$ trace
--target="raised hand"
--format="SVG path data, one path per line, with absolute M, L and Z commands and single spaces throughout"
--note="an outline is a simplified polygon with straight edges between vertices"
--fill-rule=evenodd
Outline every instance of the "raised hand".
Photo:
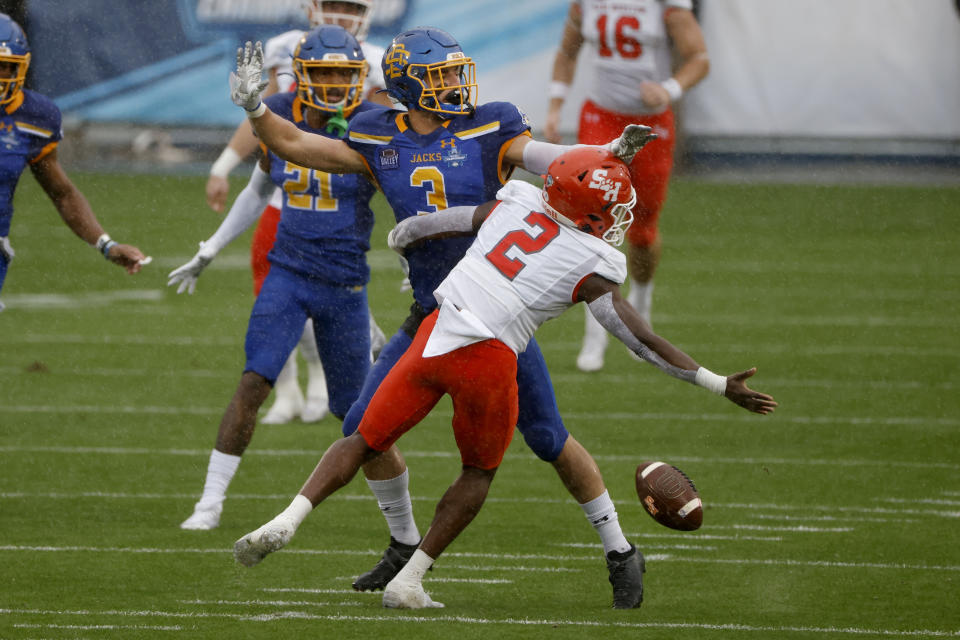
M 231 100 L 238 106 L 242 107 L 248 111 L 255 111 L 261 103 L 261 94 L 268 85 L 268 80 L 262 78 L 263 62 L 263 51 L 261 42 L 252 43 L 248 40 L 244 47 L 237 50 L 237 68 L 235 72 L 231 72 L 230 77 Z
M 658 137 L 652 130 L 651 127 L 635 124 L 629 124 L 625 128 L 622 134 L 616 139 L 608 143 L 607 147 L 612 153 L 627 164 L 631 163 L 635 155 L 648 143 Z

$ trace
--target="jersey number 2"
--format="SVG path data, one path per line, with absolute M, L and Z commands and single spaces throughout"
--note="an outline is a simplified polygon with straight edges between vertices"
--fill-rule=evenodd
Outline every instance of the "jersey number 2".
M 525 268 L 526 264 L 520 257 L 510 258 L 506 254 L 513 246 L 525 255 L 536 253 L 544 249 L 559 234 L 559 224 L 541 212 L 531 212 L 523 219 L 526 223 L 541 230 L 535 237 L 523 230 L 515 230 L 508 233 L 486 254 L 487 260 L 502 274 L 511 281 Z

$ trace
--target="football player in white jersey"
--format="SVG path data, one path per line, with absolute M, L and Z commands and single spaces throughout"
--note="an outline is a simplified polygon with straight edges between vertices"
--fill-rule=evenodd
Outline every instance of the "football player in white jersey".
M 308 319 L 299 348 L 292 352 L 274 387 L 274 403 L 260 422 L 267 424 L 284 424 L 298 417 L 304 422 L 316 422 L 326 416 L 328 399 L 324 372 L 316 348 L 311 323 Z M 368 64 L 363 98 L 387 106 L 391 104 L 385 93 L 376 93 L 385 87 L 380 62 L 384 52 L 383 48 L 365 41 L 376 0 L 304 0 L 303 5 L 311 27 L 321 24 L 338 24 L 357 38 Z M 211 169 L 206 188 L 207 205 L 219 213 L 224 210 L 229 188 L 227 176 L 243 159 L 253 153 L 259 144 L 248 121 L 244 120 L 237 128 L 229 143 Z M 292 67 L 293 53 L 305 31 L 290 30 L 267 41 L 265 47 L 265 68 L 269 73 L 269 84 L 263 96 L 291 89 L 297 83 Z M 258 295 L 269 269 L 267 255 L 273 245 L 282 203 L 279 188 L 265 209 L 255 230 L 251 248 L 251 264 L 254 281 L 254 293 Z M 308 366 L 308 380 L 306 396 L 300 391 L 296 359 L 299 350 Z M 383 333 L 371 317 L 371 343 L 376 353 L 385 341 Z
M 649 324 L 654 274 L 659 261 L 661 247 L 657 224 L 659 213 L 665 200 L 673 162 L 675 136 L 674 115 L 670 105 L 708 74 L 709 62 L 703 36 L 692 10 L 692 0 L 575 0 L 571 6 L 554 64 L 547 119 L 543 131 L 547 140 L 558 142 L 562 107 L 574 75 L 579 51 L 585 43 L 592 51 L 588 97 L 581 109 L 578 133 L 578 142 L 592 144 L 609 139 L 608 132 L 622 130 L 623 123 L 637 123 L 652 127 L 659 137 L 629 166 L 638 197 L 634 212 L 636 220 L 627 236 L 630 285 L 628 299 Z M 587 312 L 585 337 L 576 364 L 582 371 L 596 371 L 603 367 L 608 333 Z
M 453 426 L 463 465 L 462 473 L 442 497 L 430 527 L 413 556 L 384 589 L 383 606 L 398 608 L 443 607 L 424 591 L 421 580 L 434 561 L 478 513 L 512 436 L 518 413 L 517 358 L 540 325 L 582 301 L 599 322 L 638 356 L 674 377 L 702 386 L 753 412 L 767 415 L 778 406 L 771 396 L 749 389 L 744 382 L 756 372 L 755 368 L 728 376 L 715 375 L 656 333 L 618 291 L 627 274 L 625 256 L 617 249 L 632 221 L 636 195 L 626 165 L 606 149 L 580 146 L 559 156 L 549 167 L 542 190 L 526 182 L 510 181 L 497 193 L 497 202 L 404 219 L 390 234 L 389 245 L 401 252 L 413 243 L 454 234 L 478 234 L 470 249 L 434 292 L 440 308 L 423 321 L 411 346 L 379 386 L 356 432 L 332 444 L 287 510 L 235 543 L 234 556 L 242 565 L 253 566 L 288 543 L 302 520 L 324 499 L 348 483 L 363 463 L 377 457 L 426 416 L 444 394 L 451 394 L 454 409 Z

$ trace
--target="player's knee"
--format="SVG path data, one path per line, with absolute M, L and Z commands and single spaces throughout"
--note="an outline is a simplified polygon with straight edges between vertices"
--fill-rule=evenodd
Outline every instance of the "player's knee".
M 518 425 L 525 442 L 538 458 L 547 462 L 553 462 L 559 457 L 569 434 L 564 427 L 542 422 L 527 426 L 522 428 Z

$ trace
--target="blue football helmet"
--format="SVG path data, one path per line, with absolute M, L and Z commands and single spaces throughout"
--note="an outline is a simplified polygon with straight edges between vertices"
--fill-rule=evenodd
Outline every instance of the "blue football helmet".
M 0 13 L 0 105 L 5 105 L 14 100 L 24 84 L 31 57 L 30 48 L 25 34 L 20 26 L 6 14 Z
M 359 43 L 354 36 L 338 25 L 321 25 L 307 32 L 300 40 L 294 54 L 293 69 L 297 78 L 297 92 L 300 100 L 310 106 L 325 112 L 336 112 L 342 108 L 344 115 L 348 115 L 363 99 L 362 89 L 366 74 L 367 65 Z
M 419 109 L 439 114 L 445 118 L 474 113 L 477 89 L 475 65 L 471 59 L 465 55 L 456 40 L 447 32 L 433 27 L 419 27 L 402 33 L 395 37 L 385 52 L 382 63 L 387 92 L 390 96 L 410 109 Z

